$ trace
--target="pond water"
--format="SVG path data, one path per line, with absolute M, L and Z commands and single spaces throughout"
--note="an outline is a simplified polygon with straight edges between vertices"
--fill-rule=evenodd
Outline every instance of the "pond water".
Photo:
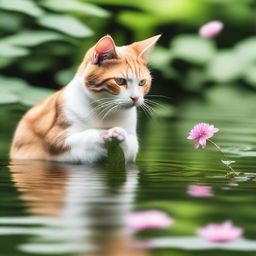
M 110 163 L 103 165 L 92 166 L 63 164 L 44 162 L 8 162 L 7 157 L 10 140 L 17 121 L 25 110 L 18 106 L 2 106 L 0 112 L 1 132 L 0 136 L 1 142 L 0 148 L 1 162 L 0 183 L 0 256 L 33 255 L 138 256 L 146 255 L 169 256 L 241 255 L 256 255 L 256 133 L 255 94 L 230 85 L 221 85 L 209 90 L 204 98 L 184 99 L 172 109 L 172 116 L 161 112 L 154 120 L 141 115 L 139 129 L 141 148 L 137 164 L 125 166 L 119 163 Z M 242 172 L 239 177 L 227 178 L 225 166 L 221 162 L 222 157 L 209 143 L 205 149 L 193 149 L 193 142 L 186 139 L 191 127 L 200 122 L 210 122 L 221 130 L 212 139 L 221 146 L 231 160 L 235 160 L 233 167 Z M 135 211 L 157 209 L 165 212 L 175 220 L 174 224 L 163 230 L 146 230 L 133 235 L 125 227 L 123 221 L 126 215 Z M 196 234 L 197 229 L 212 222 L 221 223 L 227 220 L 233 221 L 234 225 L 243 228 L 244 234 L 242 238 L 231 242 L 215 243 L 205 241 Z M 186 192 L 189 185 L 203 185 L 211 187 L 212 197 L 193 197 Z M 141 248 L 126 245 L 139 244 Z

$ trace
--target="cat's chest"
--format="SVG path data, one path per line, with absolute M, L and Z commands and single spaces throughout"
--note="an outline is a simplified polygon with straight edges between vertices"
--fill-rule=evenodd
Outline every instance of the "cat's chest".
M 130 132 L 134 131 L 136 128 L 136 110 L 128 112 L 126 111 L 122 112 L 115 115 L 111 115 L 108 117 L 104 118 L 98 117 L 95 113 L 95 115 L 90 117 L 86 116 L 74 115 L 69 117 L 71 120 L 71 126 L 70 128 L 74 131 L 80 132 L 89 129 L 110 129 L 114 127 L 121 127 Z

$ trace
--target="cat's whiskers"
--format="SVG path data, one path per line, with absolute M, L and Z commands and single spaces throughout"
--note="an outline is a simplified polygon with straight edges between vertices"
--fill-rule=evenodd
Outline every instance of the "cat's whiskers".
M 150 112 L 148 113 L 152 113 L 150 114 L 154 113 L 154 109 L 149 105 L 145 103 L 144 102 L 144 107 Z
M 116 100 L 111 101 L 112 105 L 110 104 L 104 107 L 104 108 L 101 112 L 100 110 L 99 117 L 100 115 L 100 114 L 104 113 L 103 117 L 102 118 L 103 121 L 110 113 L 115 114 L 120 108 L 120 104 L 128 102 L 125 100 L 118 99 Z M 104 112 L 105 110 L 105 114 Z
M 109 100 L 116 100 L 111 97 L 106 97 L 104 98 L 98 99 L 91 102 L 92 105 L 99 102 Z
M 147 99 L 145 99 L 145 101 L 150 107 L 152 104 L 152 107 L 158 107 L 165 111 L 167 111 L 170 109 L 165 105 L 161 104 L 157 102 L 152 101 Z
M 151 101 L 153 100 L 145 99 L 144 100 L 144 101 L 150 104 L 155 105 L 161 106 L 161 104 L 157 102 Z
M 112 101 L 107 101 L 109 102 L 104 102 L 97 106 L 93 108 L 94 112 L 95 110 L 98 111 L 96 110 L 101 110 L 102 108 L 107 107 L 107 106 L 112 104 L 116 102 Z
M 160 103 L 156 102 L 146 99 L 145 98 L 145 102 L 149 105 L 152 105 L 154 107 L 159 107 L 163 109 L 164 110 L 168 110 L 168 107 L 167 106 Z
M 152 119 L 155 120 L 155 115 L 154 117 L 155 110 L 148 104 L 146 100 L 145 100 L 143 104 L 142 103 L 141 108 L 144 112 L 148 116 Z
M 115 109 L 116 110 L 115 112 L 117 111 L 119 106 L 120 106 L 121 102 L 122 103 L 126 101 L 118 100 L 113 100 L 103 103 L 96 108 L 96 110 L 101 110 L 97 113 L 97 117 L 103 120 L 111 113 L 111 111 Z
M 146 115 L 150 118 L 152 118 L 152 116 L 150 112 L 145 108 L 145 105 L 141 105 L 141 108 Z
M 156 97 L 160 98 L 171 99 L 174 99 L 172 98 L 167 96 L 161 95 L 146 95 L 145 98 L 152 97 L 158 98 Z
M 106 106 L 105 106 L 96 114 L 97 118 L 102 120 L 102 117 L 105 116 L 106 112 L 107 114 L 110 108 L 111 109 L 112 107 L 116 106 L 116 103 L 112 102 L 112 103 Z
M 109 109 L 104 115 L 102 118 L 103 121 L 106 117 L 107 117 L 109 113 L 116 109 L 117 110 L 119 105 L 117 104 L 113 106 L 109 108 Z
M 122 99 L 114 99 L 110 97 L 106 97 L 108 98 L 104 98 L 93 101 L 91 104 L 97 104 L 90 112 L 87 116 L 88 117 L 89 117 L 93 114 L 95 114 L 98 119 L 104 120 L 111 113 L 115 113 L 120 109 L 120 105 L 127 102 L 126 100 Z M 151 118 L 154 118 L 153 114 L 155 112 L 153 108 L 154 106 L 158 106 L 167 109 L 161 104 L 148 99 L 144 99 L 144 103 L 140 106 L 144 113 Z
M 152 112 L 144 102 L 140 107 L 141 107 L 141 108 L 148 117 L 152 118 Z
M 98 115 L 98 111 L 101 112 L 103 108 L 104 111 L 104 108 L 111 104 L 112 104 L 112 102 L 113 100 L 110 101 L 107 101 L 100 104 L 95 107 L 92 107 L 92 108 L 88 114 L 87 113 L 87 118 L 90 118 L 93 114 L 95 115 L 96 113 L 96 117 Z M 105 101 L 105 98 L 104 99 Z

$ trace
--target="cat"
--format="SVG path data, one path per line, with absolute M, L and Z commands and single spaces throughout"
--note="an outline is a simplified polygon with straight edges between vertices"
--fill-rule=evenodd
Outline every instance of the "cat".
M 147 64 L 147 56 L 161 35 L 159 35 L 118 48 L 111 36 L 105 35 L 93 47 L 88 50 L 73 79 L 68 85 L 45 99 L 30 109 L 23 117 L 19 123 L 15 132 L 10 151 L 10 159 L 28 159 L 86 163 L 94 163 L 104 158 L 107 154 L 106 143 L 114 138 L 119 141 L 124 153 L 126 162 L 134 162 L 139 148 L 136 131 L 137 121 L 137 108 L 144 105 L 144 97 L 149 91 L 152 79 Z

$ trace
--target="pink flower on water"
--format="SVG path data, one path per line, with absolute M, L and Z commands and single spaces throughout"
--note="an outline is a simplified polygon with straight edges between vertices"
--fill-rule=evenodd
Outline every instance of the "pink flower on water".
M 126 222 L 127 226 L 134 232 L 146 229 L 154 229 L 152 228 L 162 229 L 166 228 L 172 224 L 173 224 L 174 220 L 171 218 L 164 212 L 157 210 L 149 210 L 147 211 L 142 211 L 133 213 L 128 216 L 127 215 Z
M 243 229 L 238 227 L 234 226 L 231 221 L 226 221 L 225 223 L 219 224 L 213 223 L 201 228 L 197 231 L 197 234 L 203 238 L 211 242 L 226 242 L 234 240 L 240 237 L 243 233 Z
M 222 22 L 218 21 L 214 21 L 210 22 L 202 26 L 199 31 L 199 34 L 201 37 L 208 38 L 212 37 L 220 33 L 224 26 Z
M 212 137 L 213 137 L 214 133 L 218 132 L 220 130 L 212 125 L 205 123 L 199 123 L 191 130 L 187 139 L 194 139 L 195 141 L 195 145 L 194 143 L 195 148 L 198 148 L 200 144 L 203 147 L 201 148 L 205 148 L 206 144 L 206 140 Z
M 194 185 L 189 185 L 188 188 L 187 193 L 192 196 L 195 197 L 211 197 L 213 196 L 212 189 L 210 186 Z

